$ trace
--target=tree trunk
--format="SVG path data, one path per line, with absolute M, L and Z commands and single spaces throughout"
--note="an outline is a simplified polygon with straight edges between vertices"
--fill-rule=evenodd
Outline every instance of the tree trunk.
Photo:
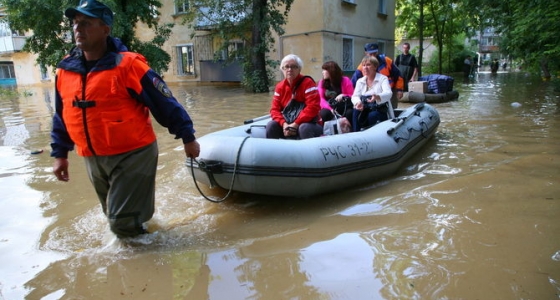
M 263 32 L 264 28 L 264 24 L 268 2 L 268 0 L 253 0 L 253 16 L 252 33 L 250 49 L 250 56 L 251 54 L 250 62 L 247 68 L 245 68 L 245 74 L 247 86 L 245 87 L 249 90 L 256 93 L 267 92 L 269 91 L 269 83 L 266 66 L 266 50 L 264 38 L 267 32 Z
M 134 34 L 133 30 L 135 29 L 127 24 L 129 23 L 125 23 L 126 21 L 122 23 L 123 30 L 119 38 L 127 47 L 131 47 Z M 120 5 L 121 13 L 127 17 L 126 13 L 128 4 L 128 0 L 122 0 L 120 1 Z
M 543 73 L 543 77 L 547 80 L 551 79 L 551 75 L 549 70 L 548 67 L 548 60 L 547 58 L 543 58 L 540 63 L 540 66 Z
M 420 29 L 419 34 L 419 49 L 418 62 L 417 60 L 418 66 L 418 78 L 422 76 L 423 51 L 423 47 L 424 27 L 424 15 L 423 11 L 424 7 L 424 1 L 420 0 L 419 3 L 420 16 L 419 20 L 418 25 Z

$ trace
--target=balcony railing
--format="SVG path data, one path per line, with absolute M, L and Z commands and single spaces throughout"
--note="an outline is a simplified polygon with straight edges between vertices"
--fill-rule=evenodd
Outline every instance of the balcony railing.
M 24 46 L 26 41 L 26 37 L 24 36 L 2 36 L 4 37 L 0 37 L 0 54 L 3 55 L 12 53 L 17 52 L 22 50 Z
M 499 46 L 495 45 L 479 45 L 479 52 L 484 53 L 495 52 L 499 52 Z

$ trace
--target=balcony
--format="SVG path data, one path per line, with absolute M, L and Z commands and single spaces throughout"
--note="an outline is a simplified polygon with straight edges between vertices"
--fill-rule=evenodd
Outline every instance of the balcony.
M 26 41 L 26 37 L 24 36 L 3 36 L 1 37 L 0 38 L 0 56 L 9 56 L 15 52 L 18 52 L 22 50 L 24 46 Z
M 497 45 L 479 45 L 479 52 L 484 53 L 490 53 L 499 52 L 499 46 Z

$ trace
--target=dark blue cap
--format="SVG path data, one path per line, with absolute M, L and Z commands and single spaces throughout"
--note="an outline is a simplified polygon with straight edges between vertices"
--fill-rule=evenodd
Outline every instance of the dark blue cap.
M 369 43 L 365 45 L 364 49 L 367 53 L 371 54 L 373 53 L 377 53 L 379 51 L 378 48 L 378 44 L 376 43 Z
M 75 17 L 77 13 L 80 13 L 87 16 L 101 19 L 106 25 L 112 26 L 113 22 L 113 13 L 110 8 L 103 4 L 95 0 L 81 0 L 79 4 L 76 8 L 69 8 L 65 10 L 65 16 L 71 19 Z

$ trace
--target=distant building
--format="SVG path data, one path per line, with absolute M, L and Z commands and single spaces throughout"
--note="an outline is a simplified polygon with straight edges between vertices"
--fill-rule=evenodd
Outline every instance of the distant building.
M 487 54 L 491 55 L 494 54 L 499 54 L 500 50 L 499 45 L 500 39 L 501 41 L 501 36 L 495 32 L 494 28 L 488 27 L 481 31 L 477 32 L 478 38 L 478 52 L 484 55 Z
M 38 67 L 36 63 L 36 55 L 31 54 L 26 52 L 22 52 L 26 39 L 25 35 L 11 30 L 5 18 L 4 8 L 0 7 L 0 86 L 13 86 L 18 84 L 27 85 L 35 84 L 44 81 L 48 81 L 50 77 L 49 73 L 47 69 Z
M 487 27 L 480 31 L 477 31 L 475 36 L 467 40 L 467 43 L 474 41 L 478 46 L 479 62 L 482 65 L 489 65 L 492 59 L 496 58 L 500 59 L 504 58 L 500 51 L 499 45 L 501 38 L 499 34 L 495 32 L 495 29 L 491 27 Z

